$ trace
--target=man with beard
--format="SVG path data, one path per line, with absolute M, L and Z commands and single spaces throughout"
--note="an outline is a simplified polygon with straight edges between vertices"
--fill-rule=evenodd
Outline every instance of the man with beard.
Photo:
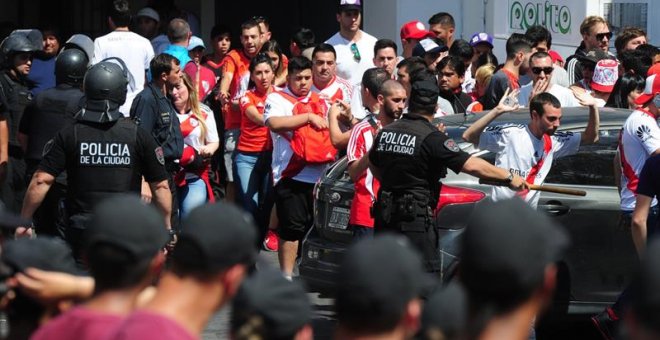
M 353 127 L 347 149 L 348 163 L 348 172 L 354 184 L 355 190 L 355 196 L 351 203 L 349 225 L 353 230 L 355 236 L 360 238 L 373 236 L 374 220 L 370 212 L 380 185 L 368 168 L 368 159 L 367 155 L 373 143 L 375 136 L 382 127 L 386 126 L 400 117 L 406 105 L 407 96 L 404 87 L 398 82 L 394 80 L 386 80 L 379 88 L 376 100 L 369 108 L 372 113 L 359 123 Z M 368 84 L 378 80 L 378 72 L 369 72 L 376 69 L 371 69 L 366 71 L 363 77 L 363 84 Z
M 517 109 L 517 104 L 512 107 L 505 104 L 508 96 L 517 96 L 516 90 L 511 94 L 507 91 L 498 106 L 483 116 L 469 127 L 463 134 L 463 139 L 474 144 L 481 150 L 486 150 L 496 153 L 495 165 L 509 170 L 513 174 L 521 176 L 530 184 L 542 184 L 552 165 L 553 159 L 574 154 L 578 152 L 580 145 L 596 143 L 598 139 L 599 119 L 598 109 L 594 98 L 583 93 L 576 96 L 581 105 L 589 106 L 589 120 L 583 133 L 563 132 L 555 132 L 559 126 L 562 115 L 560 102 L 554 95 L 545 92 L 537 95 L 531 99 L 529 104 L 531 121 L 526 125 L 518 124 L 510 124 L 487 126 L 503 113 Z M 517 194 L 535 208 L 540 197 L 540 192 L 527 190 L 516 193 L 504 187 L 494 187 L 492 197 L 496 201 L 510 198 Z
M 469 95 L 462 91 L 462 84 L 465 79 L 465 75 L 466 67 L 462 60 L 456 56 L 448 56 L 439 62 L 437 69 L 438 69 L 438 80 L 440 91 L 440 96 L 451 103 L 454 113 L 464 113 L 467 111 L 467 107 L 473 102 Z

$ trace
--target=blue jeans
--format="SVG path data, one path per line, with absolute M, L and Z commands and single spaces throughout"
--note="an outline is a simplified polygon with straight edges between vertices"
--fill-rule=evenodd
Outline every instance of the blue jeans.
M 206 203 L 208 198 L 206 183 L 199 178 L 186 179 L 186 185 L 178 188 L 180 204 L 180 216 L 182 220 L 187 217 L 191 210 Z
M 234 178 L 237 189 L 237 197 L 238 201 L 245 210 L 252 214 L 261 234 L 265 234 L 274 200 L 271 170 L 271 165 L 272 151 L 267 151 L 251 153 L 238 151 L 234 161 Z

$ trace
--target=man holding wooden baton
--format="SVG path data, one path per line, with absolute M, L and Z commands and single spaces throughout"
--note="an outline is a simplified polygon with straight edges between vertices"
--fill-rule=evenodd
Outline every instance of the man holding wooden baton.
M 562 132 L 556 132 L 559 126 L 562 115 L 560 103 L 556 97 L 549 93 L 541 93 L 532 98 L 529 104 L 531 121 L 526 125 L 518 124 L 509 124 L 487 127 L 492 121 L 505 112 L 514 110 L 518 108 L 517 104 L 510 105 L 510 97 L 517 96 L 516 90 L 511 93 L 507 91 L 497 107 L 472 124 L 463 134 L 463 139 L 472 143 L 480 149 L 496 153 L 495 166 L 504 168 L 526 179 L 529 184 L 536 185 L 543 183 L 552 165 L 553 159 L 577 153 L 580 145 L 594 143 L 598 140 L 599 115 L 594 98 L 585 93 L 575 93 L 576 97 L 580 104 L 589 107 L 589 120 L 584 133 Z M 506 199 L 518 195 L 535 208 L 540 196 L 537 190 L 526 190 L 517 193 L 505 187 L 498 186 L 493 188 L 492 199 L 496 201 Z

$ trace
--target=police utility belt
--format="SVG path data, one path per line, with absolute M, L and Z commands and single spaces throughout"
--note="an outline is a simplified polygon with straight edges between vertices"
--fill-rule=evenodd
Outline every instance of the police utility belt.
M 430 207 L 428 198 L 422 199 L 412 194 L 408 194 L 396 195 L 391 192 L 385 191 L 382 190 L 372 212 L 373 217 L 377 217 L 376 214 L 380 213 L 382 218 L 386 223 L 390 221 L 393 215 L 401 219 L 413 219 L 419 217 L 431 217 L 433 212 L 431 207 Z

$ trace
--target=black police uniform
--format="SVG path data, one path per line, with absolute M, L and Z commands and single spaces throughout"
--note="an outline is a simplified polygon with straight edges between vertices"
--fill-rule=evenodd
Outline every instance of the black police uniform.
M 65 239 L 72 248 L 75 257 L 79 259 L 81 246 L 81 234 L 94 206 L 100 201 L 118 194 L 129 192 L 140 193 L 142 176 L 150 183 L 166 180 L 168 176 L 163 166 L 164 162 L 161 149 L 149 135 L 138 127 L 131 119 L 122 118 L 114 122 L 98 123 L 79 121 L 57 133 L 54 139 L 46 145 L 43 158 L 39 166 L 40 170 L 55 176 L 66 170 L 68 186 L 66 209 L 68 224 L 65 230 Z
M 9 162 L 6 181 L 2 184 L 2 199 L 9 210 L 16 212 L 20 212 L 26 188 L 27 189 L 25 176 L 26 168 L 23 151 L 18 141 L 18 128 L 21 118 L 26 107 L 32 101 L 32 96 L 28 88 L 26 83 L 11 78 L 7 72 L 0 73 L 0 115 L 6 119 L 9 131 Z
M 376 233 L 387 231 L 401 233 L 407 236 L 423 255 L 426 271 L 437 272 L 441 270 L 440 256 L 437 249 L 438 235 L 433 216 L 433 210 L 437 205 L 441 184 L 439 180 L 446 172 L 447 167 L 458 173 L 470 156 L 460 150 L 454 141 L 442 133 L 423 116 L 408 112 L 399 120 L 388 125 L 376 136 L 374 144 L 369 154 L 369 161 L 377 167 L 380 174 L 381 185 L 377 201 L 374 206 L 375 228 Z
M 179 205 L 176 186 L 173 180 L 174 174 L 180 170 L 179 161 L 182 155 L 184 144 L 179 121 L 175 109 L 172 104 L 170 99 L 166 96 L 152 83 L 151 83 L 134 98 L 130 112 L 130 117 L 135 120 L 138 126 L 149 133 L 162 148 L 165 160 L 165 167 L 169 175 L 169 183 L 172 196 L 172 224 L 173 228 L 178 229 L 178 219 L 177 214 Z
M 83 92 L 77 87 L 67 84 L 60 84 L 55 87 L 39 93 L 26 108 L 19 126 L 19 132 L 28 136 L 28 141 L 25 156 L 27 166 L 26 179 L 28 183 L 36 170 L 42 158 L 44 147 L 59 131 L 75 122 L 74 116 L 80 109 Z M 66 176 L 64 172 L 58 176 L 33 218 L 34 225 L 38 234 L 57 235 L 56 224 L 60 216 L 60 211 L 66 190 Z

